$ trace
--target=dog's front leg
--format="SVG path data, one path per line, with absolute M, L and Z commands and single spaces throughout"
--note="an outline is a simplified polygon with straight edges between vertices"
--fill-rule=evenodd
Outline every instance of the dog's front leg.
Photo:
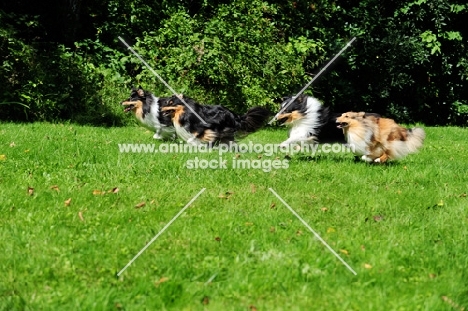
M 159 140 L 163 139 L 162 135 L 161 134 L 161 130 L 162 129 L 158 128 L 153 136 L 153 138 Z

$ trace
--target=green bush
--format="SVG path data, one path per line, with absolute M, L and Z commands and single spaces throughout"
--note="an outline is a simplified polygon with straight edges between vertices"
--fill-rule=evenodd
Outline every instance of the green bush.
M 65 4 L 38 12 L 38 6 L 18 7 L 7 1 L 0 4 L 0 81 L 2 85 L 3 120 L 71 120 L 75 122 L 110 125 L 122 124 L 131 119 L 123 116 L 118 103 L 127 96 L 131 85 L 141 85 L 159 95 L 170 95 L 169 90 L 120 43 L 117 37 L 123 36 L 176 90 L 207 104 L 220 104 L 241 112 L 254 105 L 264 105 L 276 112 L 280 97 L 297 92 L 354 35 L 358 39 L 307 92 L 316 96 L 336 111 L 357 110 L 375 111 L 403 122 L 423 122 L 427 124 L 451 124 L 466 125 L 468 118 L 468 58 L 466 52 L 467 39 L 464 30 L 468 6 L 456 0 L 430 2 L 426 0 L 382 2 L 377 0 L 338 3 L 320 0 L 313 3 L 281 1 L 209 1 L 166 0 L 158 2 L 143 0 L 112 0 L 105 2 L 83 2 L 80 10 L 75 7 L 69 9 L 69 15 L 78 17 L 56 36 L 50 36 L 56 26 L 49 19 L 68 9 Z M 72 34 L 76 41 L 70 44 L 72 38 L 63 38 L 63 34 Z
M 147 32 L 143 37 L 137 38 L 137 50 L 145 59 L 149 60 L 167 81 L 179 91 L 206 103 L 219 104 L 238 110 L 257 105 L 269 106 L 276 110 L 275 99 L 288 94 L 306 82 L 309 78 L 305 73 L 303 64 L 307 58 L 314 60 L 316 65 L 324 60 L 324 47 L 321 41 L 300 37 L 287 40 L 281 36 L 273 21 L 277 13 L 276 8 L 262 1 L 234 1 L 229 4 L 221 5 L 214 10 L 212 18 L 206 21 L 203 17 L 191 17 L 181 10 L 171 15 L 159 29 Z M 155 85 L 159 83 L 145 68 L 137 77 L 139 81 L 143 80 Z
M 0 77 L 4 90 L 2 94 L 2 103 L 7 107 L 0 116 L 4 120 L 50 121 L 61 120 L 70 120 L 74 122 L 83 123 L 109 125 L 121 123 L 120 116 L 115 113 L 115 109 L 102 101 L 101 93 L 105 84 L 102 70 L 94 66 L 89 55 L 75 51 L 62 45 L 54 45 L 33 43 L 29 44 L 20 38 L 12 26 L 0 28 L 0 57 L 4 60 L 0 69 Z M 4 17 L 2 12 L 0 18 Z

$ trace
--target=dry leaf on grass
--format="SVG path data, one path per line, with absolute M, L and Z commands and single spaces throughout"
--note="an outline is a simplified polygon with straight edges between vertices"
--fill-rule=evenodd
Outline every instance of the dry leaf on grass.
M 93 190 L 93 195 L 100 195 L 105 193 L 100 190 Z
M 81 211 L 80 212 L 79 210 L 78 215 L 81 221 L 84 221 L 83 215 Z
M 251 193 L 256 193 L 256 186 L 253 184 L 250 185 L 251 191 Z
M 161 278 L 159 278 L 161 279 L 157 281 L 156 280 L 155 285 L 158 286 L 163 283 L 168 281 L 170 279 L 167 277 L 163 277 Z
M 145 206 L 147 204 L 144 202 L 140 202 L 142 203 L 137 203 L 139 204 L 135 205 L 135 208 L 140 208 Z
M 232 196 L 233 192 L 227 191 L 226 190 L 225 194 L 221 194 L 217 197 L 224 199 L 228 199 Z
M 54 190 L 58 192 L 60 191 L 58 185 L 54 185 L 49 188 L 52 190 Z
M 70 206 L 71 202 L 72 199 L 70 198 L 68 199 L 64 202 L 65 206 L 68 206 L 66 207 Z
M 204 296 L 202 300 L 202 304 L 204 305 L 208 305 L 209 303 L 209 297 L 208 296 Z
M 373 218 L 376 222 L 382 221 L 384 218 L 384 216 L 380 215 L 374 215 Z
M 34 193 L 34 188 L 32 187 L 28 187 L 27 191 L 28 193 L 28 195 L 32 196 Z
M 372 269 L 372 265 L 366 263 L 365 265 L 364 263 L 364 268 L 368 269 Z

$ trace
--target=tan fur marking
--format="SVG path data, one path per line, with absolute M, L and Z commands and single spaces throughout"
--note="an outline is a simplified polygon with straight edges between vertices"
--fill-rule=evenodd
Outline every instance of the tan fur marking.
M 203 133 L 202 135 L 198 135 L 198 137 L 196 132 L 192 133 L 192 134 L 203 142 L 206 143 L 208 143 L 216 141 L 217 137 L 216 132 L 213 131 L 209 129 L 206 129 Z
M 173 107 L 175 108 L 174 110 L 175 112 L 172 118 L 173 122 L 179 125 L 180 125 L 180 119 L 185 111 L 184 106 L 178 105 L 180 106 Z
M 293 122 L 301 119 L 305 116 L 301 113 L 297 111 L 294 111 L 290 113 L 284 113 L 278 116 L 277 119 L 279 120 L 287 118 L 288 119 L 284 122 L 287 123 L 291 123 Z
M 133 105 L 132 112 L 135 114 L 136 118 L 140 120 L 141 122 L 144 118 L 143 116 L 143 112 L 142 105 L 143 107 L 143 102 L 139 100 L 135 101 L 128 101 L 122 102 L 123 107 L 124 106 L 128 106 Z
M 277 120 L 288 119 L 290 115 L 290 113 L 284 113 L 280 115 L 277 117 Z M 287 122 L 289 121 L 284 121 Z

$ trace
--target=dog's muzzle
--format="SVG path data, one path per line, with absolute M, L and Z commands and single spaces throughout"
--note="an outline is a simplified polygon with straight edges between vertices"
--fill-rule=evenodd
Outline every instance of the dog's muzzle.
M 135 106 L 134 104 L 125 105 L 124 103 L 128 102 L 127 101 L 123 101 L 122 103 L 121 101 L 121 106 L 122 104 L 125 108 L 124 107 L 124 112 L 126 113 L 132 110 Z
M 349 126 L 350 125 L 346 122 L 337 122 L 338 126 L 337 124 L 337 128 L 344 128 Z
M 284 114 L 284 113 L 280 115 L 277 115 L 276 117 L 276 121 L 277 123 L 282 125 L 288 120 L 289 116 L 289 114 Z

